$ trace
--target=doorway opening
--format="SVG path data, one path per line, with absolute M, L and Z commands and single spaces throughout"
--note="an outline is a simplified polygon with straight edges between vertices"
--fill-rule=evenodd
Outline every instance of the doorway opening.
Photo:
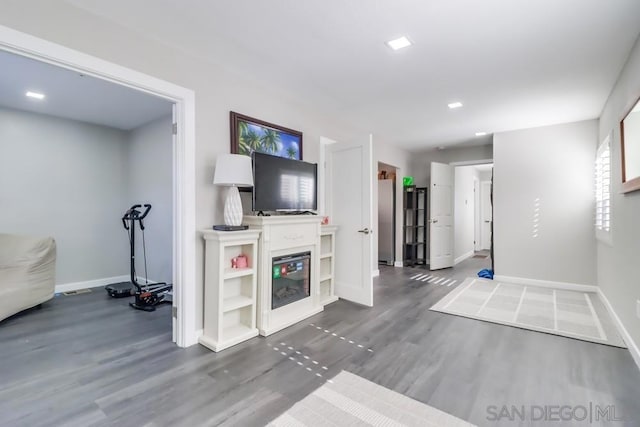
M 396 202 L 397 196 L 396 192 L 397 172 L 397 168 L 393 166 L 380 162 L 378 162 L 378 246 L 378 264 L 393 266 L 396 258 Z
M 491 255 L 492 239 L 493 212 L 491 199 L 493 166 L 492 163 L 455 166 L 454 188 L 454 241 L 454 264 L 458 264 L 463 261 L 472 257 L 490 260 Z
M 173 134 L 172 163 L 171 167 L 173 179 L 171 205 L 173 224 L 171 233 L 172 249 L 171 263 L 174 289 L 172 317 L 173 340 L 178 346 L 186 347 L 197 343 L 198 329 L 196 304 L 195 245 L 195 98 L 193 91 L 156 78 L 50 42 L 14 30 L 0 25 L 0 50 L 55 66 L 122 87 L 131 89 L 164 99 L 175 105 L 171 128 Z

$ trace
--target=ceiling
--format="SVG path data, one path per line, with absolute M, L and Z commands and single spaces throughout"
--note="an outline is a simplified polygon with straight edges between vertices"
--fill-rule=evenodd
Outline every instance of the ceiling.
M 260 80 L 266 84 L 292 91 L 311 105 L 340 117 L 355 127 L 372 132 L 377 140 L 415 151 L 440 146 L 490 143 L 492 133 L 510 130 L 597 118 L 640 31 L 640 0 L 355 0 L 329 2 L 322 0 L 254 0 L 178 2 L 174 0 L 64 0 L 73 5 L 163 43 L 174 46 Z M 407 35 L 415 44 L 395 53 L 383 43 L 401 35 Z M 447 103 L 460 100 L 465 107 L 450 111 Z M 475 137 L 475 132 L 488 132 L 487 136 Z
M 0 50 L 0 107 L 4 107 L 49 115 L 101 125 L 128 131 L 172 113 L 172 103 L 161 98 L 99 79 L 82 75 L 76 72 Z M 27 91 L 34 91 L 45 95 L 43 101 L 25 97 Z
M 490 133 L 597 118 L 640 31 L 640 0 L 356 0 L 328 2 L 324 0 L 248 0 L 222 1 L 193 0 L 178 2 L 171 0 L 65 0 L 78 7 L 170 45 L 243 72 L 248 70 L 267 83 L 290 89 L 320 108 L 334 113 L 359 128 L 372 132 L 375 138 L 411 150 L 450 145 L 489 142 Z M 413 40 L 414 46 L 394 52 L 383 43 L 402 34 Z M 449 111 L 447 103 L 460 100 L 465 107 Z M 489 132 L 489 137 L 475 138 L 475 132 Z

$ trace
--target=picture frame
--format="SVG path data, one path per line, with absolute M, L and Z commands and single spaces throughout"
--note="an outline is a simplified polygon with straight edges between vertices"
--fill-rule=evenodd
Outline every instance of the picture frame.
M 622 186 L 621 193 L 627 193 L 640 190 L 640 99 L 637 99 L 635 103 L 629 108 L 620 123 L 620 140 L 621 144 L 620 148 L 621 160 Z
M 270 154 L 291 159 L 299 160 L 303 160 L 303 136 L 302 132 L 287 128 L 231 111 L 230 113 L 231 149 L 231 154 L 241 154 L 250 156 L 255 151 Z

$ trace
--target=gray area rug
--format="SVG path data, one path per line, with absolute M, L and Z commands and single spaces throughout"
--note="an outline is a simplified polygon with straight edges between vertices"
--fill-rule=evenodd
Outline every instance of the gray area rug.
M 627 348 L 604 304 L 597 293 L 565 290 L 505 283 L 498 281 L 476 278 L 468 278 L 433 306 L 430 310 L 542 332 L 623 348 Z
M 451 427 L 474 426 L 465 421 L 391 390 L 385 388 L 346 371 L 342 372 L 330 380 L 268 425 L 273 427 L 314 426 L 382 426 Z

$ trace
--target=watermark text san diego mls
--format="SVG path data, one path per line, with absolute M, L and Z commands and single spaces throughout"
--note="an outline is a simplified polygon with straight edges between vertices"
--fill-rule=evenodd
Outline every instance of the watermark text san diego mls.
M 584 405 L 564 405 L 560 404 L 538 405 L 493 405 L 487 406 L 486 410 L 487 414 L 486 419 L 490 421 L 534 421 L 557 422 L 576 421 L 585 423 L 623 421 L 621 414 L 616 409 L 616 405 L 608 405 L 596 404 L 591 402 Z

